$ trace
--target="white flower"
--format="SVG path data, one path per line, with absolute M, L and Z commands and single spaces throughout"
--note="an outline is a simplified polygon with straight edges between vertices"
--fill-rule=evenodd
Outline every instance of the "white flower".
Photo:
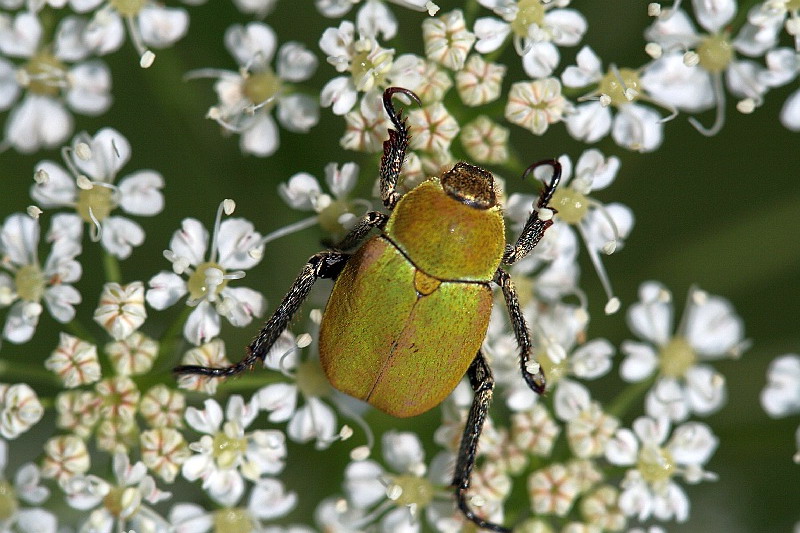
M 783 417 L 800 411 L 800 357 L 796 354 L 786 354 L 775 359 L 770 364 L 767 375 L 768 383 L 761 393 L 761 403 L 765 411 L 772 417 Z
M 761 55 L 776 43 L 780 24 L 771 23 L 759 29 L 748 24 L 742 27 L 740 34 L 734 39 L 727 28 L 736 13 L 737 5 L 736 0 L 719 0 L 712 2 L 693 0 L 692 4 L 697 21 L 708 33 L 698 33 L 688 15 L 682 10 L 671 10 L 656 21 L 645 33 L 647 39 L 658 44 L 667 53 L 646 69 L 642 76 L 642 83 L 654 97 L 677 108 L 698 109 L 697 102 L 717 104 L 716 122 L 709 128 L 704 127 L 695 119 L 689 119 L 693 126 L 704 135 L 715 135 L 724 125 L 725 95 L 722 78 L 724 73 L 730 91 L 738 97 L 748 99 L 755 106 L 760 105 L 769 86 L 762 81 L 764 67 L 752 61 L 736 59 L 736 51 L 748 55 Z M 685 69 L 700 70 L 697 73 L 680 72 Z M 681 67 L 678 57 L 685 64 Z M 666 67 L 662 62 L 670 62 Z
M 443 14 L 438 17 L 425 19 L 422 24 L 422 33 L 426 56 L 449 69 L 455 71 L 461 70 L 476 38 L 474 34 L 467 30 L 462 10 L 457 9 L 450 12 Z
M 14 439 L 31 428 L 35 424 L 40 421 L 44 413 L 44 409 L 35 391 L 26 383 L 6 384 L 2 383 L 0 387 L 0 436 L 6 439 Z
M 451 115 L 443 104 L 439 102 L 424 107 L 420 109 L 413 109 L 409 111 L 407 121 L 411 136 L 409 145 L 411 149 L 435 153 L 449 153 L 450 144 L 459 132 L 459 125 L 455 118 Z
M 514 47 L 523 60 L 523 66 L 527 75 L 534 78 L 543 78 L 551 75 L 561 59 L 557 46 L 576 46 L 586 32 L 588 24 L 585 18 L 576 10 L 561 8 L 567 3 L 536 0 L 503 1 L 497 0 L 479 0 L 480 4 L 494 11 L 501 19 L 485 17 L 476 20 L 474 29 L 478 40 L 475 47 L 478 52 L 486 54 L 499 49 L 509 35 L 513 35 Z
M 41 473 L 44 478 L 56 478 L 61 484 L 75 475 L 84 474 L 89 468 L 91 464 L 91 459 L 85 443 L 80 437 L 73 435 L 62 435 L 48 439 L 44 446 L 44 457 L 42 461 Z
M 113 470 L 116 481 L 116 485 L 94 475 L 86 476 L 78 475 L 71 478 L 63 484 L 67 501 L 71 507 L 86 512 L 91 511 L 83 525 L 83 530 L 96 531 L 110 531 L 114 529 L 122 531 L 132 528 L 137 531 L 151 530 L 165 523 L 147 503 L 154 504 L 169 498 L 171 494 L 160 491 L 156 486 L 154 479 L 146 474 L 147 470 L 143 462 L 131 465 L 128 457 L 125 453 L 117 452 L 113 458 Z
M 76 227 L 80 228 L 80 221 L 73 215 L 60 215 L 53 217 L 48 238 L 52 243 L 51 251 L 43 266 L 39 260 L 39 249 L 40 231 L 39 222 L 24 214 L 16 213 L 6 218 L 0 231 L 0 308 L 10 306 L 3 331 L 3 337 L 14 343 L 24 343 L 32 338 L 42 312 L 44 303 L 53 318 L 62 323 L 70 322 L 76 314 L 73 306 L 81 302 L 80 293 L 71 285 L 81 278 L 81 264 L 74 259 L 81 253 L 79 238 L 74 237 Z
M 356 16 L 356 22 L 359 32 L 365 35 L 380 36 L 386 40 L 392 39 L 397 33 L 398 23 L 396 17 L 381 0 L 365 0 Z M 316 7 L 323 16 L 336 19 L 341 18 L 356 4 L 361 0 L 315 0 Z M 423 11 L 427 9 L 427 0 L 388 0 L 395 4 L 418 11 Z
M 101 371 L 96 346 L 71 335 L 61 332 L 58 347 L 44 363 L 44 367 L 57 374 L 66 388 L 73 388 L 98 381 L 101 377 Z
M 225 35 L 225 45 L 239 66 L 237 71 L 214 69 L 202 69 L 188 73 L 190 78 L 209 77 L 217 79 L 214 87 L 220 102 L 209 109 L 207 117 L 213 119 L 226 130 L 240 135 L 240 148 L 242 152 L 264 157 L 274 154 L 279 146 L 278 128 L 272 114 L 274 108 L 279 123 L 288 131 L 304 133 L 317 124 L 319 117 L 318 103 L 312 98 L 294 91 L 290 83 L 305 81 L 313 75 L 317 65 L 317 58 L 299 42 L 287 42 L 277 49 L 277 63 L 275 71 L 270 65 L 276 52 L 277 38 L 272 28 L 262 22 L 252 22 L 245 26 L 235 25 L 228 28 Z
M 713 474 L 705 471 L 703 467 L 713 454 L 719 442 L 707 425 L 696 422 L 688 422 L 676 427 L 669 441 L 670 423 L 666 418 L 655 419 L 641 416 L 633 422 L 633 431 L 626 428 L 619 429 L 606 449 L 606 457 L 612 464 L 630 467 L 622 483 L 622 492 L 619 499 L 619 507 L 626 516 L 637 516 L 641 522 L 653 516 L 660 520 L 675 519 L 681 523 L 688 518 L 689 501 L 683 489 L 672 479 L 681 475 L 689 484 L 716 478 Z
M 183 219 L 182 229 L 175 232 L 164 255 L 172 264 L 173 272 L 163 271 L 150 279 L 146 299 L 149 305 L 156 309 L 161 310 L 175 304 L 179 299 L 188 294 L 187 305 L 194 308 L 183 328 L 185 338 L 194 344 L 199 345 L 217 336 L 220 331 L 220 316 L 224 316 L 234 326 L 243 327 L 249 324 L 255 316 L 262 316 L 266 306 L 265 298 L 256 291 L 245 287 L 233 288 L 229 286 L 230 281 L 243 278 L 246 274 L 242 269 L 249 269 L 259 263 L 263 253 L 263 245 L 258 244 L 261 235 L 254 230 L 252 223 L 240 218 L 221 220 L 223 204 L 219 207 L 209 247 L 209 234 L 198 220 L 191 218 Z M 180 274 L 185 274 L 188 279 L 183 279 Z
M 572 108 L 572 104 L 563 96 L 560 82 L 555 78 L 545 78 L 532 81 L 514 83 L 510 89 L 504 115 L 506 119 L 529 130 L 536 135 L 543 135 L 551 124 L 562 121 L 564 117 Z
M 107 66 L 99 60 L 83 61 L 89 51 L 75 34 L 78 30 L 74 17 L 65 17 L 55 30 L 56 40 L 52 47 L 41 42 L 43 29 L 36 13 L 20 12 L 12 19 L 4 15 L 3 22 L 0 26 L 0 51 L 4 56 L 25 59 L 25 66 L 19 67 L 0 56 L 0 111 L 12 108 L 22 90 L 26 90 L 26 96 L 9 112 L 2 146 L 10 146 L 21 152 L 29 153 L 40 149 L 58 147 L 73 130 L 73 118 L 67 108 L 77 113 L 94 116 L 105 112 L 111 105 L 111 77 Z M 66 64 L 78 61 L 73 67 Z
M 153 339 L 137 331 L 117 341 L 109 343 L 105 346 L 105 351 L 114 366 L 115 371 L 122 375 L 139 375 L 147 373 L 151 368 L 158 353 L 159 343 Z
M 109 253 L 121 259 L 129 257 L 134 247 L 143 244 L 145 235 L 139 224 L 125 217 L 113 215 L 113 211 L 118 208 L 131 215 L 152 216 L 163 211 L 164 199 L 160 190 L 164 185 L 163 177 L 154 170 L 137 171 L 123 178 L 116 184 L 118 173 L 131 157 L 131 148 L 126 138 L 113 128 L 103 128 L 93 138 L 83 131 L 74 137 L 71 149 L 64 149 L 64 162 L 70 171 L 65 171 L 61 166 L 51 161 L 40 162 L 37 166 L 37 174 L 43 173 L 47 179 L 39 180 L 31 189 L 31 197 L 42 207 L 69 207 L 75 209 L 80 218 L 90 226 L 90 236 L 93 241 L 99 241 Z
M 627 381 L 640 381 L 653 375 L 657 376 L 654 386 L 647 395 L 646 413 L 653 417 L 665 416 L 674 421 L 684 420 L 692 413 L 707 415 L 719 409 L 725 401 L 726 389 L 724 377 L 704 362 L 725 357 L 739 357 L 746 344 L 742 322 L 728 301 L 720 297 L 710 295 L 696 288 L 691 289 L 688 297 L 689 301 L 677 331 L 673 334 L 673 308 L 670 292 L 658 282 L 645 282 L 639 288 L 639 302 L 629 308 L 627 318 L 630 329 L 647 342 L 625 341 L 620 348 L 627 355 L 620 368 L 621 376 Z
M 5 470 L 8 465 L 8 445 L 4 440 L 0 440 L 0 488 L 0 507 L 6 510 L 3 516 L 3 526 L 8 531 L 18 531 L 22 533 L 56 533 L 58 524 L 56 516 L 38 506 L 46 501 L 50 493 L 48 488 L 40 484 L 40 472 L 38 467 L 32 463 L 26 463 L 17 470 L 12 482 L 6 479 Z
M 202 411 L 192 407 L 186 409 L 186 423 L 195 430 L 204 434 L 199 441 L 190 444 L 190 449 L 196 453 L 182 464 L 182 475 L 191 482 L 201 478 L 203 487 L 214 500 L 225 507 L 235 505 L 244 493 L 244 478 L 257 482 L 262 476 L 278 474 L 283 468 L 286 454 L 285 436 L 278 430 L 259 430 L 246 433 L 245 429 L 249 426 L 258 414 L 258 400 L 254 397 L 247 405 L 240 395 L 232 395 L 229 400 L 224 414 L 219 404 L 214 399 L 207 399 L 204 403 L 205 407 Z M 278 499 L 269 505 L 284 505 Z
M 597 142 L 611 132 L 616 144 L 629 149 L 644 152 L 652 151 L 659 147 L 663 138 L 661 116 L 649 107 L 640 105 L 638 101 L 655 101 L 644 91 L 647 87 L 636 70 L 612 67 L 604 74 L 600 60 L 589 46 L 584 46 L 576 56 L 576 65 L 567 67 L 562 75 L 562 80 L 567 87 L 586 87 L 591 85 L 596 88 L 581 98 L 590 101 L 577 105 L 573 113 L 566 118 L 568 132 L 576 139 L 589 143 Z M 611 106 L 617 108 L 618 112 L 612 121 Z
M 551 232 L 558 241 L 560 253 L 556 260 L 574 261 L 573 251 L 576 231 L 583 241 L 608 298 L 605 311 L 612 314 L 619 306 L 619 300 L 615 297 L 607 274 L 600 258 L 601 252 L 607 255 L 621 248 L 633 227 L 633 213 L 628 207 L 618 203 L 602 204 L 590 195 L 594 191 L 605 189 L 613 182 L 619 169 L 619 159 L 615 157 L 606 157 L 597 149 L 590 149 L 583 152 L 578 160 L 573 178 L 571 159 L 565 155 L 558 157 L 562 167 L 561 185 L 554 194 L 550 204 L 557 212 Z M 514 194 L 509 198 L 509 206 L 529 206 L 537 200 L 535 196 Z M 518 222 L 528 214 L 519 209 L 507 209 L 508 213 Z M 541 178 L 546 178 L 544 172 L 549 171 L 549 167 L 542 167 L 534 172 Z
M 82 40 L 90 46 L 93 52 L 103 55 L 117 50 L 123 44 L 126 26 L 131 41 L 140 57 L 140 66 L 145 69 L 152 65 L 156 55 L 147 47 L 167 48 L 179 40 L 187 33 L 189 22 L 188 12 L 181 8 L 168 8 L 157 2 L 149 0 L 125 3 L 102 0 L 71 0 L 72 7 L 78 12 L 85 13 L 94 10 L 93 17 L 83 30 Z
M 144 301 L 145 290 L 142 282 L 138 281 L 123 286 L 118 283 L 108 283 L 104 284 L 99 303 L 94 313 L 94 319 L 99 324 L 116 340 L 122 340 L 128 337 L 144 323 L 146 316 Z
M 485 61 L 480 55 L 474 54 L 469 57 L 463 69 L 455 73 L 456 86 L 462 101 L 469 106 L 479 106 L 493 101 L 500 97 L 503 79 L 507 69 L 505 65 Z

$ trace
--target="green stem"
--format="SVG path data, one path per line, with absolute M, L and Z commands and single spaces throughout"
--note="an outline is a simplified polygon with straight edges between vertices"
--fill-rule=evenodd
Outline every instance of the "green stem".
M 76 318 L 65 324 L 65 328 L 74 336 L 79 338 L 87 342 L 97 345 L 98 343 L 96 339 L 82 323 Z
M 178 342 L 181 338 L 183 326 L 194 308 L 185 305 L 184 308 L 161 337 L 159 351 L 157 358 L 162 364 L 166 361 L 168 364 L 172 364 L 175 350 Z
M 611 403 L 605 410 L 609 414 L 618 418 L 622 418 L 632 405 L 636 401 L 650 389 L 657 379 L 657 375 L 654 375 L 640 382 L 632 384 L 623 390 Z
M 106 280 L 108 282 L 120 283 L 121 277 L 121 273 L 119 263 L 116 257 L 108 252 L 104 253 L 103 263 Z
M 0 376 L 2 376 L 4 381 L 19 382 L 30 382 L 38 384 L 60 385 L 60 384 L 53 373 L 52 373 L 39 364 L 35 365 L 29 365 L 18 362 L 11 362 L 5 360 L 0 362 Z

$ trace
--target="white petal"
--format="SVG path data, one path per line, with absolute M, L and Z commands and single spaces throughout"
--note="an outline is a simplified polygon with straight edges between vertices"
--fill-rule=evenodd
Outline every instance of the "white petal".
M 627 321 L 630 328 L 637 336 L 661 346 L 665 345 L 671 337 L 673 318 L 673 309 L 669 293 L 664 286 L 656 282 L 644 282 L 639 289 L 639 301 L 630 307 L 627 314 Z
M 262 235 L 255 230 L 251 222 L 242 218 L 230 218 L 223 221 L 220 225 L 217 237 L 217 260 L 225 269 L 249 269 L 259 263 L 260 258 L 254 258 L 251 252 Z
M 623 379 L 629 382 L 636 382 L 641 381 L 650 376 L 656 369 L 658 361 L 658 356 L 651 346 L 647 344 L 630 341 L 624 341 L 621 346 L 621 351 L 627 355 L 620 368 L 620 374 Z
M 146 216 L 150 216 L 160 213 L 164 206 L 164 199 L 160 189 L 164 188 L 164 179 L 158 172 L 150 170 L 144 170 L 133 173 L 119 182 L 119 189 L 121 193 L 120 205 L 125 212 L 132 214 Z
M 275 479 L 266 478 L 261 480 L 253 487 L 248 504 L 248 509 L 252 515 L 262 520 L 271 520 L 285 515 L 295 507 L 297 502 L 297 494 L 293 492 L 286 493 L 285 488 L 281 482 Z
M 73 119 L 61 102 L 46 97 L 29 94 L 12 110 L 6 122 L 6 141 L 19 151 L 26 153 L 35 151 L 42 147 L 53 148 L 60 146 L 66 139 L 73 128 Z
M 483 54 L 492 52 L 498 49 L 503 43 L 510 33 L 511 29 L 509 24 L 493 17 L 483 17 L 476 20 L 474 26 L 474 32 L 477 39 L 475 46 L 476 51 Z
M 768 384 L 761 393 L 761 403 L 765 411 L 772 417 L 782 417 L 800 411 L 800 356 L 793 354 L 788 354 L 777 358 L 770 363 L 767 375 Z
M 9 108 L 18 97 L 21 89 L 16 80 L 16 67 L 10 62 L 0 57 L 0 110 L 5 110 Z
M 800 131 L 800 90 L 796 90 L 787 99 L 782 108 L 780 114 L 780 120 L 784 127 L 785 127 L 791 131 Z
M 280 99 L 277 108 L 277 114 L 280 124 L 286 129 L 293 132 L 302 133 L 306 133 L 319 122 L 319 107 L 316 100 L 307 95 L 297 94 L 292 94 Z
M 140 225 L 126 218 L 120 217 L 108 217 L 102 223 L 102 231 L 101 240 L 104 248 L 113 255 L 121 259 L 125 259 L 129 257 L 132 252 L 132 247 L 139 246 L 144 242 L 145 235 Z
M 603 107 L 599 102 L 589 102 L 576 106 L 574 113 L 567 116 L 565 120 L 569 134 L 574 138 L 589 143 L 594 143 L 606 136 L 611 128 L 611 112 L 607 107 Z
M 636 435 L 643 444 L 659 446 L 666 440 L 670 430 L 670 424 L 667 419 L 659 418 L 658 419 L 645 416 L 641 416 L 634 420 L 633 429 Z
M 38 263 L 38 254 L 37 250 L 40 237 L 39 222 L 22 213 L 15 213 L 6 218 L 0 231 L 0 251 L 12 264 L 24 266 Z
M 384 40 L 390 40 L 397 34 L 397 20 L 385 4 L 376 0 L 369 0 L 359 9 L 356 19 L 356 24 L 360 34 L 364 36 L 379 37 Z
M 252 322 L 253 317 L 262 317 L 266 309 L 266 300 L 260 292 L 244 287 L 240 287 L 234 288 L 226 287 L 222 293 L 227 305 L 232 306 L 227 311 L 225 316 L 234 327 L 244 327 Z
M 228 470 L 216 470 L 204 481 L 203 486 L 211 498 L 221 505 L 228 507 L 234 506 L 241 498 L 244 492 L 244 481 L 236 468 Z
M 240 139 L 240 148 L 243 153 L 247 153 L 262 157 L 267 157 L 275 153 L 279 145 L 279 135 L 276 123 L 270 115 L 265 113 L 259 113 L 248 125 L 248 126 L 242 133 Z
M 278 52 L 277 69 L 278 76 L 283 80 L 294 82 L 304 81 L 312 76 L 317 67 L 318 61 L 315 55 L 301 43 L 297 42 L 287 42 L 281 46 Z
M 666 55 L 650 63 L 644 70 L 641 77 L 642 86 L 651 96 L 654 100 L 687 112 L 694 113 L 714 107 L 715 98 L 710 75 L 702 68 L 685 66 L 682 53 L 675 52 Z
M 658 18 L 655 23 L 648 28 L 645 33 L 645 38 L 649 41 L 654 41 L 658 43 L 665 49 L 674 50 L 693 48 L 700 38 L 695 29 L 690 18 L 684 11 L 680 9 L 676 11 L 672 11 L 668 17 Z
M 715 296 L 707 296 L 702 304 L 691 306 L 684 334 L 693 349 L 706 358 L 711 358 L 723 356 L 736 347 L 743 340 L 744 332 L 744 324 L 740 317 L 736 315 L 734 308 L 728 300 Z
M 155 3 L 149 3 L 138 13 L 138 25 L 141 32 L 142 41 L 147 45 L 159 48 L 170 46 L 186 34 L 189 22 L 188 13 L 182 8 L 168 8 L 160 6 Z
M 13 24 L 9 24 L 10 20 L 4 20 L 4 24 L 0 29 L 0 49 L 5 55 L 15 57 L 31 57 L 36 53 L 41 37 L 42 31 L 42 27 L 37 15 L 31 12 L 23 12 L 18 14 L 14 17 Z
M 66 101 L 72 109 L 83 114 L 96 115 L 103 113 L 110 107 L 112 100 L 111 91 L 111 74 L 107 66 L 102 61 L 88 61 L 71 68 L 69 74 L 73 81 L 70 89 L 66 95 Z
M 632 465 L 636 463 L 638 456 L 639 444 L 633 432 L 625 427 L 616 431 L 614 437 L 606 444 L 605 455 L 609 462 L 616 465 Z
M 297 386 L 285 383 L 278 383 L 261 388 L 255 395 L 258 397 L 261 408 L 269 412 L 269 421 L 277 423 L 286 421 L 291 417 L 295 410 L 297 402 Z
M 86 44 L 94 50 L 97 55 L 106 55 L 119 49 L 122 45 L 125 39 L 125 29 L 121 18 L 116 10 L 112 9 L 103 9 L 98 11 L 86 30 L 83 37 Z
M 707 365 L 699 365 L 689 369 L 686 373 L 687 392 L 689 401 L 694 412 L 703 416 L 713 413 L 720 409 L 725 402 L 727 397 L 727 390 L 724 377 Z
M 79 291 L 70 285 L 62 285 L 64 284 L 51 287 L 47 289 L 44 296 L 45 302 L 51 315 L 60 322 L 66 323 L 72 320 L 75 315 L 75 310 L 73 306 L 77 305 L 81 303 L 81 297 Z
M 186 258 L 190 264 L 196 266 L 205 261 L 205 254 L 207 250 L 209 235 L 205 227 L 198 220 L 191 218 L 185 218 L 181 224 L 181 229 L 174 233 L 169 246 L 176 256 Z
M 546 13 L 544 19 L 545 26 L 553 33 L 552 41 L 560 46 L 574 46 L 578 44 L 587 30 L 588 25 L 586 20 L 580 12 L 570 9 L 554 9 Z
M 591 399 L 588 389 L 581 384 L 575 381 L 564 379 L 559 384 L 554 397 L 554 410 L 557 417 L 565 422 L 574 419 L 578 414 L 589 406 Z
M 621 107 L 614 121 L 612 135 L 615 141 L 621 146 L 635 151 L 644 152 L 652 151 L 659 147 L 663 139 L 663 125 L 660 121 L 661 117 L 657 112 L 648 107 L 635 104 L 627 104 Z
M 249 64 L 268 65 L 271 61 L 276 50 L 277 38 L 274 31 L 266 24 L 259 22 L 252 22 L 245 26 L 237 25 L 232 26 L 226 31 L 224 39 L 226 47 L 241 67 Z
M 344 115 L 352 109 L 356 102 L 357 98 L 357 92 L 350 77 L 341 76 L 331 79 L 323 88 L 320 95 L 320 105 L 323 107 L 332 107 L 333 114 L 340 115 Z
M 565 86 L 572 87 L 584 87 L 597 80 L 602 76 L 602 65 L 599 58 L 589 46 L 584 46 L 578 53 L 576 57 L 577 66 L 568 66 L 562 75 L 562 80 Z
M 18 301 L 11 307 L 6 316 L 6 320 L 3 333 L 3 336 L 11 342 L 18 344 L 25 343 L 31 339 L 37 326 L 40 314 L 24 313 L 27 302 L 22 301 Z
M 308 211 L 314 210 L 314 202 L 318 196 L 322 193 L 320 185 L 315 177 L 305 172 L 301 172 L 291 176 L 287 184 L 281 183 L 278 187 L 278 192 L 282 199 L 293 209 Z
M 697 422 L 687 422 L 676 428 L 667 446 L 674 460 L 680 465 L 704 465 L 710 458 L 718 446 L 719 440 L 712 432 L 708 425 Z
M 219 335 L 220 329 L 220 318 L 213 306 L 206 300 L 202 300 L 189 316 L 183 330 L 184 336 L 188 341 L 198 346 Z
M 82 173 L 95 180 L 111 183 L 118 172 L 130 158 L 131 152 L 131 145 L 123 135 L 113 128 L 103 128 L 90 141 L 91 155 L 90 159 L 83 159 L 76 156 L 72 158 L 75 165 Z M 78 137 L 73 142 L 73 154 L 77 153 L 77 144 L 83 140 Z
M 162 272 L 151 278 L 148 284 L 150 288 L 146 294 L 146 299 L 149 305 L 155 309 L 162 310 L 175 304 L 177 300 L 184 296 L 187 292 L 186 282 L 179 276 L 171 272 Z
M 344 489 L 348 495 L 350 501 L 357 507 L 362 508 L 366 508 L 385 498 L 385 493 L 386 489 L 381 479 L 384 475 L 383 470 L 378 463 L 371 460 L 351 462 L 346 468 L 344 473 L 345 477 L 344 485 Z
M 554 70 L 558 65 L 560 57 L 557 47 L 549 42 L 540 42 L 531 44 L 530 50 L 522 57 L 524 71 L 529 76 L 533 78 L 543 78 L 551 75 Z
M 58 527 L 58 523 L 56 517 L 46 510 L 39 508 L 27 508 L 19 510 L 15 517 L 17 528 L 21 531 L 27 533 L 56 533 Z
M 683 522 L 687 520 L 689 511 L 689 501 L 684 491 L 677 484 L 670 482 L 664 491 L 654 494 L 654 506 L 653 513 L 656 518 L 663 521 L 674 519 L 679 522 Z
M 414 468 L 424 465 L 425 454 L 420 440 L 417 435 L 411 432 L 400 432 L 391 430 L 383 434 L 382 441 L 382 447 L 383 455 L 387 465 L 397 472 L 402 474 L 407 473 L 414 473 Z
M 613 345 L 608 341 L 604 339 L 595 339 L 584 344 L 575 350 L 570 358 L 570 365 L 576 376 L 585 379 L 595 379 L 607 373 L 611 367 L 611 360 L 615 351 Z
M 59 165 L 51 161 L 42 161 L 37 165 L 36 170 L 41 170 L 47 173 L 49 179 L 45 182 L 40 184 L 34 184 L 31 188 L 31 197 L 35 202 L 43 207 L 58 207 L 72 204 L 77 198 L 77 190 L 74 179 Z
M 703 27 L 713 33 L 719 32 L 734 16 L 737 10 L 737 5 L 735 0 L 692 0 L 695 17 Z
M 90 50 L 83 38 L 84 33 L 88 25 L 85 19 L 78 17 L 70 16 L 65 18 L 59 23 L 56 35 L 56 41 L 54 49 L 54 53 L 57 58 L 63 61 L 73 62 L 82 60 L 89 54 Z
M 620 162 L 618 158 L 614 156 L 606 158 L 599 150 L 593 149 L 588 149 L 582 153 L 576 165 L 576 175 L 591 180 L 591 190 L 595 191 L 604 189 L 612 183 L 620 167 Z
M 223 418 L 223 411 L 219 403 L 212 399 L 206 399 L 204 402 L 204 409 L 200 410 L 194 407 L 188 407 L 185 412 L 185 417 L 187 424 L 198 432 L 213 435 L 219 431 Z
M 245 405 L 242 395 L 232 395 L 227 402 L 225 412 L 225 416 L 227 420 L 235 421 L 243 428 L 247 428 L 252 422 L 258 414 L 258 400 L 255 396 Z
M 359 165 L 353 162 L 348 162 L 340 166 L 335 163 L 330 163 L 325 166 L 325 181 L 334 196 L 338 198 L 344 198 L 354 187 L 358 181 L 359 169 Z
M 292 440 L 301 443 L 316 439 L 318 446 L 324 447 L 330 444 L 335 431 L 336 418 L 332 409 L 327 405 L 315 397 L 307 398 L 307 405 L 299 408 L 287 427 L 287 433 Z
M 691 412 L 688 394 L 680 384 L 674 379 L 662 378 L 657 381 L 655 385 L 648 393 L 645 400 L 645 412 L 651 417 L 679 422 L 686 419 Z

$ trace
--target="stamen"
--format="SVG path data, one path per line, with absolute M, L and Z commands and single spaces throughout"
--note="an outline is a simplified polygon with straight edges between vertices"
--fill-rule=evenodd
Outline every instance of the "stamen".
M 652 2 L 648 4 L 648 10 L 647 12 L 649 17 L 657 17 L 661 15 L 661 5 L 656 2 Z
M 350 456 L 352 460 L 358 461 L 367 459 L 370 455 L 371 451 L 369 447 L 365 445 L 363 445 L 355 448 L 350 452 Z
M 132 16 L 125 16 L 124 18 L 127 29 L 132 42 L 136 50 L 140 57 L 140 66 L 143 68 L 147 68 L 153 63 L 155 56 L 151 51 L 144 46 L 140 32 L 135 24 Z M 153 58 L 149 58 L 151 54 Z M 147 62 L 149 59 L 149 65 Z
M 309 314 L 309 317 L 312 322 L 313 323 L 320 326 L 323 314 L 321 310 L 317 308 L 314 309 L 313 308 Z
M 375 440 L 373 432 L 363 417 L 362 417 L 351 409 L 342 401 L 337 401 L 334 397 L 334 400 L 341 414 L 353 420 L 362 430 L 365 434 L 367 441 L 366 445 L 364 446 L 368 452 L 367 456 L 371 455 L 371 450 L 374 448 Z
M 88 211 L 89 216 L 93 224 L 90 227 L 90 238 L 92 242 L 100 242 L 102 235 L 102 227 L 99 221 L 94 214 L 93 209 L 90 205 Z
M 89 144 L 84 142 L 79 142 L 75 148 L 75 155 L 80 159 L 84 161 L 88 161 L 92 156 L 92 152 L 91 148 Z
M 683 62 L 685 66 L 690 67 L 694 67 L 698 65 L 700 61 L 699 55 L 694 51 L 686 51 L 683 57 Z
M 282 237 L 302 230 L 315 225 L 318 221 L 318 215 L 314 215 L 312 216 L 301 220 L 283 227 L 268 234 L 254 244 L 253 249 L 257 249 L 270 242 Z
M 215 223 L 213 228 L 211 245 L 210 250 L 209 262 L 217 263 L 217 248 L 218 234 L 220 229 L 222 214 L 228 210 L 226 203 L 229 200 L 223 200 L 218 206 L 215 218 Z
M 37 169 L 34 174 L 34 180 L 37 185 L 44 185 L 48 183 L 50 178 L 49 174 L 43 169 Z
M 345 440 L 349 439 L 354 433 L 353 429 L 348 425 L 344 424 L 340 429 L 339 434 L 340 439 L 344 441 Z
M 81 174 L 76 179 L 76 183 L 77 187 L 83 190 L 91 190 L 94 185 L 90 179 L 86 176 Z
M 153 64 L 155 59 L 155 55 L 152 51 L 148 49 L 142 55 L 140 59 L 140 67 L 144 69 L 149 68 Z
M 605 108 L 610 106 L 612 102 L 612 99 L 610 95 L 604 93 L 600 95 L 599 99 L 601 106 Z
M 37 206 L 33 205 L 27 207 L 26 211 L 29 216 L 35 220 L 38 220 L 40 215 L 43 213 L 42 209 Z
M 577 227 L 583 239 L 586 244 L 586 248 L 592 263 L 597 273 L 608 300 L 605 309 L 606 314 L 612 314 L 618 310 L 620 306 L 620 301 L 613 293 L 611 286 L 610 280 L 595 248 L 589 244 L 589 240 L 582 225 L 578 223 Z
M 652 42 L 648 42 L 645 47 L 645 51 L 651 58 L 656 59 L 660 58 L 663 54 L 663 49 L 658 43 Z
M 708 137 L 716 135 L 721 130 L 724 125 L 725 119 L 724 106 L 725 108 L 725 94 L 722 85 L 722 80 L 721 73 L 716 73 L 712 78 L 715 97 L 717 105 L 715 121 L 711 128 L 705 128 L 699 121 L 692 117 L 689 120 L 690 124 L 703 135 Z
M 307 333 L 303 333 L 297 337 L 296 344 L 297 348 L 301 349 L 306 347 L 310 345 L 312 341 L 312 336 Z

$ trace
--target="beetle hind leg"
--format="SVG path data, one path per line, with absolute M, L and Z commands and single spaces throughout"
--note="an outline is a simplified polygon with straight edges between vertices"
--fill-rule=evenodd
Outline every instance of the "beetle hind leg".
M 236 364 L 225 367 L 209 367 L 194 365 L 185 365 L 174 368 L 173 372 L 180 375 L 196 374 L 214 377 L 226 377 L 238 374 L 253 367 L 256 363 L 265 359 L 268 352 L 284 330 L 307 297 L 316 281 L 321 278 L 335 278 L 341 271 L 350 255 L 338 251 L 332 250 L 318 253 L 310 258 L 271 317 L 265 324 L 260 332 L 248 347 L 246 356 Z
M 468 370 L 468 376 L 474 392 L 474 399 L 467 420 L 457 456 L 453 482 L 457 506 L 466 518 L 481 528 L 502 533 L 511 533 L 510 529 L 486 520 L 477 515 L 470 505 L 467 494 L 470 484 L 470 477 L 475 464 L 478 443 L 491 402 L 494 385 L 494 379 L 483 354 L 479 351 Z

